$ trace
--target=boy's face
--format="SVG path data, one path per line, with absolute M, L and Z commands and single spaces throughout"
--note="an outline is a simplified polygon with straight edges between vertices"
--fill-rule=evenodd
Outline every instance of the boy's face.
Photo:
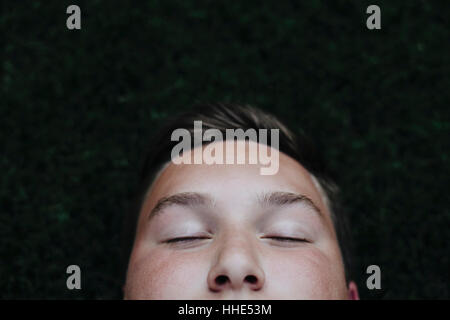
M 345 279 L 342 259 L 331 217 L 323 195 L 309 173 L 296 161 L 284 154 L 280 153 L 278 174 L 272 175 L 260 175 L 259 165 L 209 165 L 169 164 L 159 175 L 149 191 L 140 212 L 135 242 L 130 259 L 124 293 L 125 299 L 348 299 L 349 293 Z

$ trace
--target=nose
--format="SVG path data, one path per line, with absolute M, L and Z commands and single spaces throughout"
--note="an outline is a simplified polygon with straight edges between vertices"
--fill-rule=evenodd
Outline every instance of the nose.
M 227 290 L 245 290 L 258 291 L 263 288 L 265 280 L 265 274 L 257 258 L 257 253 L 248 241 L 230 241 L 223 242 L 217 253 L 216 260 L 209 272 L 207 281 L 210 290 L 214 292 L 221 292 Z

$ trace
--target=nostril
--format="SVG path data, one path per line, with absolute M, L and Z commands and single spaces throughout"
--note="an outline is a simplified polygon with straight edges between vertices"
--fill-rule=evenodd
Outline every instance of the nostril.
M 227 276 L 221 275 L 222 276 L 218 276 L 215 281 L 217 281 L 215 282 L 219 285 L 225 284 L 227 281 Z
M 255 284 L 257 282 L 257 278 L 254 276 L 250 275 L 245 277 L 245 281 L 250 282 L 248 283 Z

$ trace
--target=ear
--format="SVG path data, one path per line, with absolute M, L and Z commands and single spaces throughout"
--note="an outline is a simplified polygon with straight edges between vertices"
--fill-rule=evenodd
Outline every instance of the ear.
M 349 299 L 352 300 L 360 300 L 360 299 L 357 286 L 355 282 L 351 281 L 350 280 L 348 287 Z

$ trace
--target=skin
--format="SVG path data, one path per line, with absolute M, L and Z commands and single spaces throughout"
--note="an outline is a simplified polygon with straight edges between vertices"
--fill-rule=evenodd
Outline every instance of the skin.
M 149 190 L 140 212 L 135 240 L 129 263 L 124 293 L 124 299 L 358 299 L 357 287 L 352 281 L 348 286 L 345 280 L 343 262 L 336 235 L 324 195 L 315 180 L 303 166 L 285 154 L 280 153 L 278 174 L 261 176 L 259 164 L 211 165 L 168 164 L 160 173 Z M 151 213 L 160 200 L 178 194 L 184 195 L 183 199 L 191 197 L 206 197 L 212 201 L 196 201 L 196 205 L 174 204 L 165 206 L 150 218 Z M 262 203 L 261 199 L 293 194 L 308 197 L 312 202 L 300 201 L 284 204 L 267 201 Z M 190 237 L 180 240 L 172 239 Z

